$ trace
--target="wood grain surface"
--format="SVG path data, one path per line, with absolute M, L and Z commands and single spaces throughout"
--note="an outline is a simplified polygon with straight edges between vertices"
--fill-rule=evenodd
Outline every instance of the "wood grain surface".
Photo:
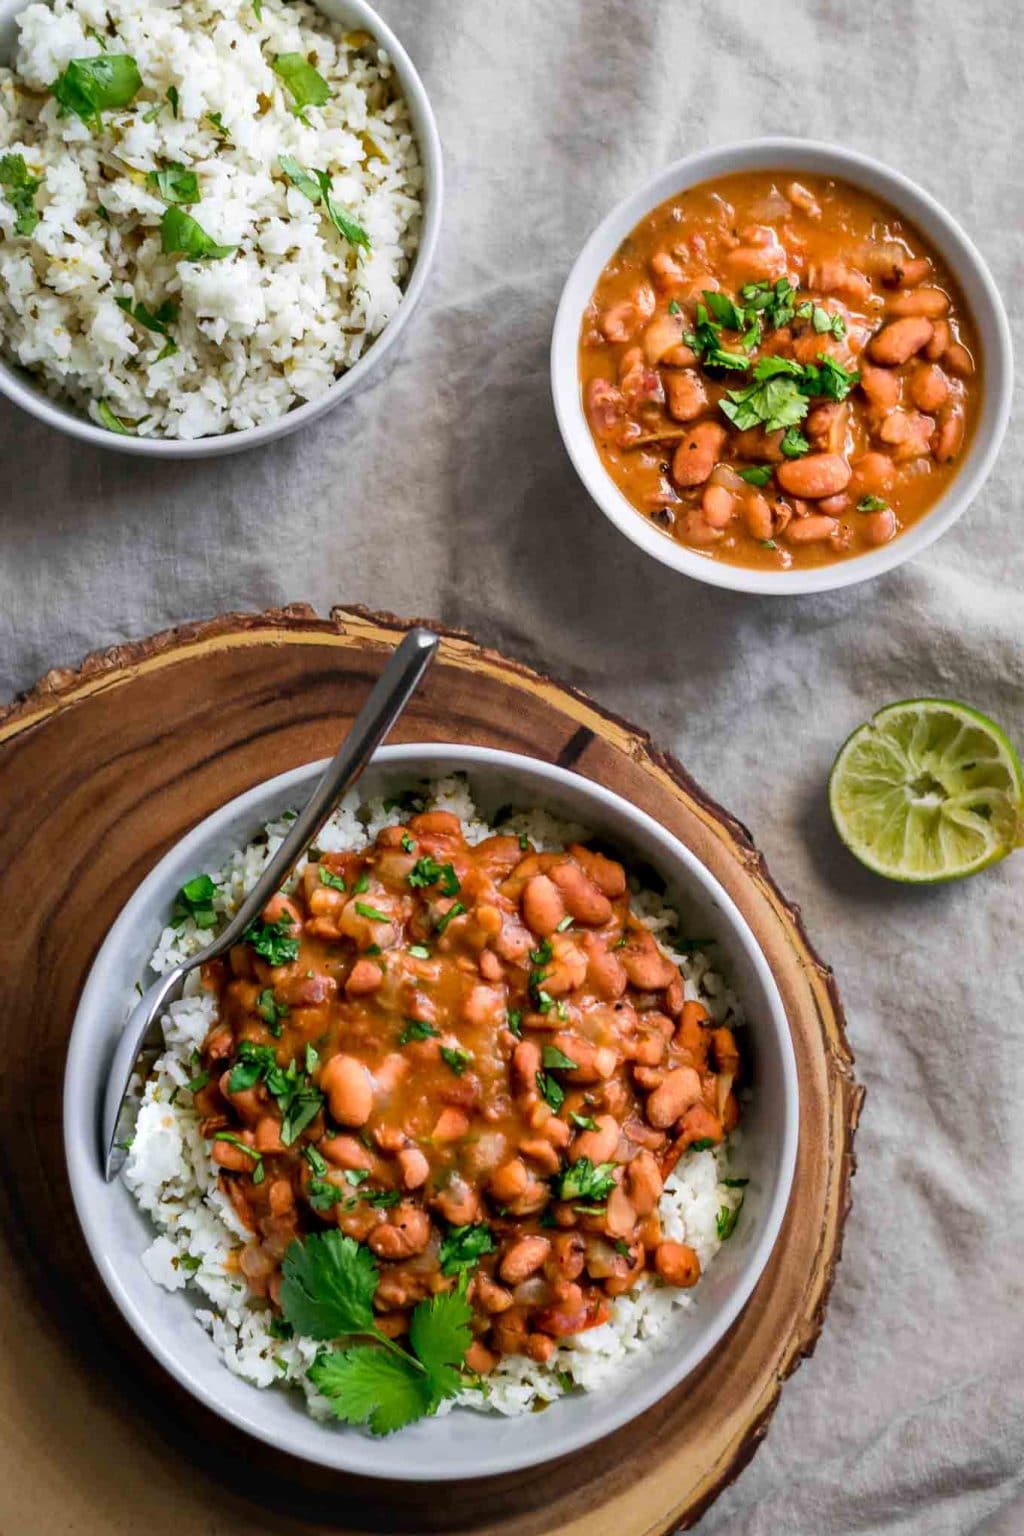
M 106 929 L 141 878 L 182 834 L 227 799 L 278 771 L 330 753 L 405 626 L 400 620 L 359 610 L 336 610 L 327 621 L 297 606 L 260 615 L 228 615 L 87 658 L 79 669 L 55 671 L 0 714 L 0 987 L 0 1149 L 4 1163 L 0 1191 L 0 1529 L 7 1535 L 233 1536 L 237 1533 L 471 1532 L 496 1536 L 658 1536 L 690 1525 L 755 1453 L 785 1380 L 816 1343 L 841 1248 L 860 1102 L 833 977 L 808 943 L 799 915 L 774 884 L 747 832 L 639 731 L 577 693 L 452 633 L 395 738 L 489 744 L 558 762 L 609 786 L 657 818 L 695 851 L 739 905 L 763 948 L 783 995 L 796 1052 L 801 1092 L 800 1148 L 791 1204 L 776 1252 L 742 1317 L 702 1367 L 645 1416 L 582 1454 L 510 1476 L 422 1489 L 328 1474 L 259 1446 L 203 1410 L 152 1362 L 121 1321 L 91 1265 L 73 1213 L 63 1162 L 61 1088 L 64 1056 L 80 989 Z

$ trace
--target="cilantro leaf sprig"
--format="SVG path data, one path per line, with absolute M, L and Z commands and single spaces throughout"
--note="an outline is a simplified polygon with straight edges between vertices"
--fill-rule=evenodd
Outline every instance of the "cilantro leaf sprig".
M 243 942 L 248 943 L 260 957 L 273 967 L 283 966 L 297 959 L 299 951 L 299 939 L 288 932 L 294 925 L 292 917 L 286 912 L 274 922 L 267 922 L 262 919 L 255 920 L 246 930 L 243 936 Z
M 553 1180 L 557 1197 L 562 1200 L 582 1199 L 599 1202 L 606 1201 L 615 1185 L 615 1162 L 594 1163 L 588 1158 L 582 1157 L 562 1172 Z
M 167 357 L 174 355 L 178 350 L 177 344 L 169 333 L 168 327 L 178 318 L 178 305 L 169 300 L 165 301 L 153 312 L 141 301 L 134 303 L 129 296 L 122 296 L 115 299 L 117 305 L 143 328 L 164 338 L 164 345 L 157 357 L 157 361 L 161 361 Z
M 354 246 L 371 249 L 371 242 L 369 235 L 356 220 L 344 210 L 333 194 L 331 177 L 327 171 L 315 169 L 306 172 L 290 155 L 280 155 L 278 163 L 287 178 L 314 206 L 322 204 L 329 218 L 339 232 Z
M 308 126 L 309 122 L 305 109 L 309 106 L 323 106 L 330 99 L 331 91 L 328 83 L 300 52 L 278 54 L 270 66 L 292 97 L 290 111 Z
M 65 69 L 48 88 L 58 103 L 61 117 L 74 113 L 93 133 L 101 129 L 101 112 L 129 106 L 143 84 L 136 60 L 131 55 L 104 53 L 97 56 L 71 60 Z
M 164 254 L 180 253 L 194 260 L 220 260 L 232 255 L 237 246 L 218 244 L 193 217 L 176 204 L 171 204 L 166 209 L 161 221 L 161 246 Z
M 14 234 L 25 238 L 33 233 L 39 222 L 40 216 L 35 203 L 35 194 L 42 185 L 42 180 L 30 176 L 24 157 L 20 154 L 8 153 L 0 157 L 0 185 L 3 189 L 6 200 L 14 210 L 15 216 Z
M 216 893 L 215 883 L 208 874 L 202 873 L 184 883 L 177 893 L 171 917 L 171 927 L 179 928 L 190 916 L 200 930 L 213 928 L 217 922 L 217 914 L 213 905 L 213 899 Z
M 454 1395 L 463 1385 L 459 1370 L 471 1341 L 471 1308 L 461 1287 L 419 1303 L 411 1316 L 409 1339 L 411 1351 L 405 1350 L 377 1329 L 372 1304 L 378 1281 L 378 1266 L 369 1250 L 335 1230 L 293 1242 L 284 1258 L 281 1305 L 285 1320 L 299 1333 L 325 1342 L 352 1337 L 368 1341 L 320 1353 L 308 1372 L 309 1380 L 327 1398 L 336 1417 L 350 1424 L 367 1424 L 373 1434 L 384 1435 L 435 1412 L 443 1399 Z

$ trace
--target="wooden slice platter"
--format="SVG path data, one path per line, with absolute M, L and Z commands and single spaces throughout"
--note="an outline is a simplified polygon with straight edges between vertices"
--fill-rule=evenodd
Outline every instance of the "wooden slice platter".
M 266 1451 L 204 1410 L 163 1374 L 128 1332 L 93 1269 L 73 1214 L 63 1161 L 60 1096 L 63 1061 L 79 991 L 104 934 L 135 886 L 171 844 L 218 805 L 267 776 L 331 752 L 405 626 L 391 617 L 340 608 L 327 621 L 298 607 L 256 615 L 229 615 L 89 657 L 78 670 L 53 672 L 0 715 L 0 988 L 0 1156 L 0 1275 L 0 1399 L 9 1405 L 0 1452 L 0 1528 L 94 1536 L 132 1528 L 154 1536 L 233 1536 L 237 1532 L 468 1532 L 504 1536 L 658 1536 L 691 1525 L 750 1459 L 764 1434 L 785 1379 L 816 1344 L 841 1248 L 860 1101 L 833 976 L 810 947 L 798 913 L 776 887 L 748 833 L 643 734 L 578 693 L 478 646 L 463 634 L 446 634 L 439 659 L 395 737 L 488 744 L 559 762 L 620 792 L 682 838 L 717 876 L 744 913 L 768 958 L 785 1001 L 798 1063 L 801 1097 L 800 1149 L 790 1209 L 773 1258 L 739 1321 L 701 1368 L 648 1414 L 584 1453 L 512 1476 L 425 1489 L 342 1477 Z

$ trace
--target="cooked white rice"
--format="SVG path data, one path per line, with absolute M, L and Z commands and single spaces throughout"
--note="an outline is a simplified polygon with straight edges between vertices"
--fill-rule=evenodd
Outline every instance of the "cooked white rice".
M 357 360 L 394 315 L 418 240 L 422 171 L 405 101 L 397 95 L 389 56 L 364 33 L 345 34 L 303 0 L 262 0 L 262 19 L 251 0 L 58 0 L 29 6 L 20 14 L 16 68 L 0 70 L 0 154 L 22 155 L 29 175 L 43 181 L 34 198 L 41 219 L 29 236 L 15 234 L 16 211 L 0 186 L 0 349 L 37 376 L 49 394 L 75 403 L 103 425 L 99 401 L 139 435 L 192 438 L 252 427 L 320 395 Z M 129 107 L 104 112 L 98 133 L 72 114 L 62 117 L 48 88 L 72 60 L 100 55 L 101 39 L 108 52 L 134 56 L 144 85 Z M 224 260 L 191 260 L 161 251 L 162 198 L 147 185 L 147 173 L 174 163 L 196 172 L 202 199 L 186 210 L 214 241 L 238 248 Z M 279 168 L 280 155 L 330 174 L 334 198 L 370 237 L 370 250 L 352 245 Z M 269 61 L 288 52 L 313 56 L 332 93 L 325 106 L 308 106 L 304 123 Z M 155 312 L 168 300 L 178 311 L 168 330 L 179 350 L 159 361 L 167 336 L 143 328 L 115 303 L 119 297 Z M 167 97 L 169 87 L 177 91 L 177 116 Z
M 234 1258 L 248 1236 L 221 1190 L 185 1084 L 196 1073 L 193 1057 L 216 1017 L 216 1003 L 192 974 L 184 998 L 172 1005 L 162 1022 L 167 1047 L 142 1090 L 142 1105 L 122 1177 L 160 1232 L 141 1260 L 153 1280 L 172 1291 L 191 1285 L 210 1303 L 195 1312 L 230 1370 L 261 1388 L 285 1381 L 300 1386 L 315 1417 L 330 1417 L 330 1406 L 307 1381 L 306 1372 L 322 1345 L 308 1338 L 275 1339 L 266 1303 L 251 1296 Z M 672 1314 L 695 1305 L 700 1286 L 689 1292 L 648 1280 L 613 1302 L 610 1321 L 562 1343 L 546 1365 L 521 1357 L 505 1357 L 486 1380 L 485 1391 L 466 1391 L 457 1403 L 511 1415 L 525 1412 L 576 1387 L 591 1389 L 606 1384 L 632 1356 L 673 1342 Z M 685 1154 L 666 1184 L 659 1209 L 665 1236 L 692 1245 L 704 1271 L 719 1249 L 718 1214 L 741 1204 L 741 1191 L 722 1182 L 731 1172 L 728 1147 Z M 737 1002 L 703 952 L 682 954 L 671 947 L 679 917 L 656 893 L 635 890 L 632 909 L 651 928 L 684 977 L 687 998 L 700 998 L 717 1020 L 741 1023 Z M 378 799 L 361 806 L 355 792 L 347 797 L 316 840 L 324 851 L 358 850 L 374 840 L 382 827 L 404 820 L 405 812 Z M 233 912 L 287 831 L 287 819 L 268 824 L 264 837 L 233 853 L 221 870 L 207 870 L 217 884 L 214 906 L 226 916 Z M 464 779 L 456 776 L 435 781 L 424 790 L 425 805 L 459 815 L 469 842 L 476 843 L 494 832 L 479 814 Z M 525 832 L 537 848 L 561 847 L 587 833 L 540 810 L 502 820 L 501 831 Z M 204 948 L 211 938 L 190 920 L 163 932 L 151 965 L 159 973 Z

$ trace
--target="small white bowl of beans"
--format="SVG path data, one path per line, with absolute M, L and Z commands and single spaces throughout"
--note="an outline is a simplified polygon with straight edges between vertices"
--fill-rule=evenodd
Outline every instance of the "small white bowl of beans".
M 877 576 L 919 553 L 953 525 L 977 495 L 994 462 L 1009 418 L 1013 352 L 1003 304 L 981 255 L 949 214 L 923 189 L 868 156 L 827 144 L 774 137 L 712 148 L 667 167 L 617 206 L 591 235 L 566 281 L 554 326 L 551 363 L 555 411 L 566 447 L 589 494 L 619 530 L 653 557 L 694 579 L 740 591 L 788 595 L 828 590 Z

